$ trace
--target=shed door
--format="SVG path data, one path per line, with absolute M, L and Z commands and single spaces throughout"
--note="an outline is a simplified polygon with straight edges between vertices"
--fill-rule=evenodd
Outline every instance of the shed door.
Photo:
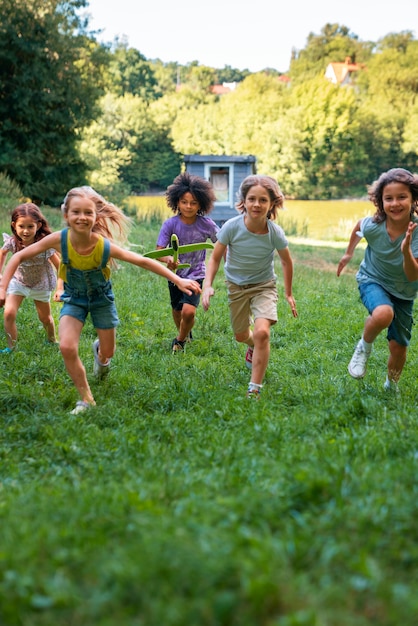
M 220 166 L 209 166 L 209 179 L 213 186 L 216 196 L 217 202 L 222 203 L 230 203 L 230 168 L 227 166 L 218 167 Z

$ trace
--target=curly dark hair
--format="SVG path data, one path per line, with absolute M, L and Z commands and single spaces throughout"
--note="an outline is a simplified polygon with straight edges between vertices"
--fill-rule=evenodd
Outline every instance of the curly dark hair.
M 178 203 L 181 197 L 188 192 L 192 195 L 199 205 L 198 215 L 204 215 L 210 212 L 213 208 L 216 197 L 212 184 L 207 180 L 199 176 L 191 174 L 186 171 L 177 176 L 174 180 L 172 184 L 168 186 L 166 193 L 166 198 L 167 204 L 175 214 L 179 212 Z
M 386 220 L 386 215 L 383 206 L 383 195 L 384 189 L 388 184 L 396 182 L 404 184 L 408 186 L 412 196 L 411 217 L 418 212 L 418 175 L 414 174 L 407 170 L 402 168 L 392 168 L 386 172 L 382 173 L 377 180 L 372 183 L 368 188 L 368 194 L 369 198 L 376 208 L 373 219 L 376 223 L 380 223 Z
M 18 205 L 12 212 L 11 217 L 11 229 L 16 246 L 17 252 L 24 248 L 22 241 L 17 234 L 15 224 L 20 217 L 30 217 L 35 223 L 40 223 L 40 227 L 37 230 L 35 235 L 34 242 L 41 240 L 52 232 L 46 219 L 37 205 L 29 202 Z
M 248 176 L 243 180 L 237 193 L 238 199 L 236 205 L 236 209 L 242 213 L 246 213 L 245 200 L 251 187 L 260 185 L 265 188 L 269 196 L 272 203 L 272 207 L 268 213 L 267 218 L 270 219 L 275 220 L 277 216 L 277 210 L 283 209 L 284 200 L 284 196 L 276 180 L 270 176 L 256 174 Z

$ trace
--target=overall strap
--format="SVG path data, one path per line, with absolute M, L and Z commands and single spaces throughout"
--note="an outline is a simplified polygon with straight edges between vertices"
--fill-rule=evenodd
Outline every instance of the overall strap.
M 68 242 L 67 238 L 68 234 L 68 228 L 66 228 L 61 231 L 61 254 L 62 258 L 61 260 L 63 264 L 68 265 L 69 261 L 68 254 Z
M 107 238 L 103 238 L 104 242 L 104 247 L 101 265 L 100 264 L 100 269 L 104 269 L 106 266 L 109 260 L 110 256 L 110 243 L 108 239 Z

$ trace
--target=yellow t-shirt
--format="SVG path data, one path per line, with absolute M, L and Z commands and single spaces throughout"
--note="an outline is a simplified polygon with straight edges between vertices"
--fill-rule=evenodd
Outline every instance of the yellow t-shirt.
M 70 240 L 70 230 L 68 230 L 67 235 L 68 259 L 72 268 L 79 270 L 90 270 L 99 268 L 102 262 L 104 247 L 104 238 L 100 234 L 97 244 L 91 253 L 87 255 L 81 255 L 74 250 Z M 66 281 L 66 265 L 61 261 L 59 266 L 58 277 L 65 281 Z M 106 280 L 109 280 L 111 271 L 108 265 L 102 269 L 103 274 Z

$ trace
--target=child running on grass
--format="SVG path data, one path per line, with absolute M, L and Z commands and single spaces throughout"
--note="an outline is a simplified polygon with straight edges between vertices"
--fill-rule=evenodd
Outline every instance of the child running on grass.
M 277 296 L 276 277 L 274 271 L 274 251 L 277 250 L 281 261 L 284 278 L 285 296 L 291 308 L 293 317 L 297 317 L 296 304 L 292 293 L 293 263 L 288 247 L 288 243 L 282 228 L 273 222 L 277 214 L 277 210 L 283 207 L 284 197 L 277 182 L 269 176 L 257 175 L 249 175 L 242 183 L 239 190 L 237 208 L 242 214 L 230 219 L 223 225 L 218 234 L 218 240 L 210 258 L 202 298 L 203 308 L 207 310 L 214 292 L 212 285 L 222 259 L 226 251 L 225 272 L 232 327 L 237 341 L 247 344 L 246 364 L 252 371 L 246 397 L 259 398 L 270 355 L 270 327 L 277 322 Z
M 77 414 L 92 407 L 95 403 L 87 378 L 85 368 L 78 354 L 80 335 L 89 312 L 99 339 L 93 342 L 94 374 L 101 379 L 108 373 L 111 359 L 115 353 L 116 327 L 119 323 L 110 278 L 109 262 L 113 259 L 127 262 L 153 272 L 173 281 L 181 289 L 188 293 L 202 291 L 197 282 L 179 277 L 158 262 L 127 250 L 113 243 L 112 232 L 116 229 L 120 237 L 126 234 L 129 220 L 118 207 L 107 201 L 89 186 L 71 189 L 63 201 L 62 209 L 68 228 L 51 234 L 16 254 L 12 257 L 0 282 L 0 307 L 5 303 L 5 292 L 14 273 L 19 264 L 52 248 L 62 255 L 58 276 L 64 280 L 64 292 L 61 297 L 64 304 L 60 315 L 59 328 L 60 348 L 66 368 L 81 398 L 70 413 Z
M 27 297 L 33 299 L 39 319 L 45 329 L 48 343 L 56 344 L 55 326 L 50 304 L 51 294 L 57 284 L 56 273 L 60 261 L 59 256 L 53 247 L 49 247 L 35 256 L 20 263 L 16 267 L 8 287 L 4 313 L 4 325 L 8 346 L 0 351 L 3 355 L 12 352 L 16 346 L 18 335 L 16 320 L 18 311 L 23 301 Z M 32 203 L 25 203 L 17 206 L 11 214 L 11 229 L 12 235 L 3 234 L 4 243 L 0 251 L 0 272 L 2 271 L 9 252 L 13 255 L 39 241 L 51 233 L 48 223 L 38 206 Z
M 206 216 L 212 209 L 216 198 L 211 183 L 201 177 L 185 172 L 175 178 L 172 184 L 167 188 L 166 197 L 168 205 L 176 215 L 165 221 L 160 231 L 157 242 L 157 249 L 163 249 L 170 245 L 171 235 L 176 234 L 178 238 L 180 246 L 189 244 L 205 242 L 209 239 L 214 243 L 217 237 L 218 227 L 215 222 Z M 200 293 L 188 294 L 181 290 L 170 280 L 168 284 L 170 295 L 173 319 L 177 329 L 177 336 L 172 340 L 171 348 L 173 353 L 184 351 L 185 342 L 192 339 L 192 329 L 195 322 L 196 310 L 200 300 Z M 174 264 L 172 256 L 163 257 L 158 260 L 165 262 L 170 270 L 176 271 L 179 263 L 189 263 L 190 267 L 177 270 L 177 274 L 184 278 L 193 279 L 202 286 L 206 271 L 205 259 L 206 255 L 206 249 L 182 254 L 178 262 Z
M 338 265 L 337 274 L 339 276 L 352 257 L 356 247 L 363 237 L 367 240 L 366 252 L 356 277 L 361 299 L 369 314 L 365 321 L 362 337 L 358 343 L 348 367 L 348 371 L 353 378 L 359 379 L 364 377 L 374 341 L 381 332 L 386 328 L 389 351 L 386 379 L 384 385 L 385 390 L 398 391 L 398 382 L 406 361 L 407 349 L 411 338 L 413 305 L 418 291 L 418 237 L 416 212 L 418 203 L 418 176 L 402 168 L 395 168 L 381 174 L 369 188 L 369 197 L 376 209 L 373 217 L 365 217 L 354 226 L 347 249 Z

